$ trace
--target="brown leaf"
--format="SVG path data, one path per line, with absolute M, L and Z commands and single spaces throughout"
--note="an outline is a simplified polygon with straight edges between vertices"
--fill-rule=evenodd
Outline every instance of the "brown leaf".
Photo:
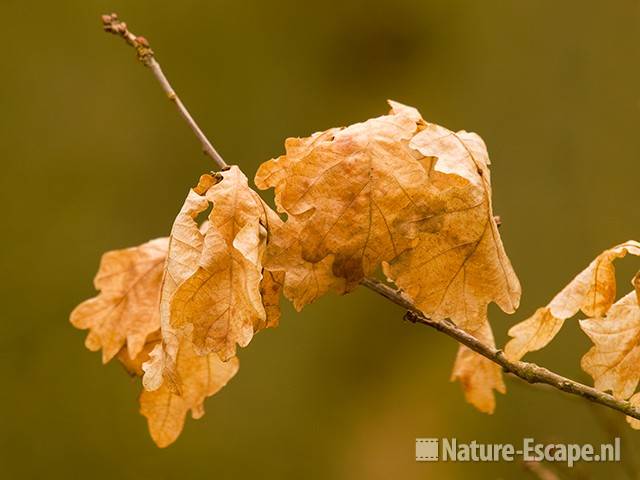
M 215 182 L 214 176 L 203 175 L 195 188 L 190 190 L 184 203 L 173 224 L 168 244 L 168 251 L 161 288 L 159 307 L 162 338 L 162 344 L 158 344 L 151 357 L 143 366 L 144 374 L 143 383 L 146 390 L 152 391 L 158 389 L 166 378 L 170 383 L 170 388 L 179 389 L 180 380 L 177 375 L 175 364 L 179 343 L 179 334 L 170 323 L 171 303 L 174 293 L 179 286 L 196 271 L 204 242 L 204 235 L 198 226 L 197 217 L 208 208 L 209 204 L 208 200 L 202 196 Z
M 508 333 L 513 338 L 505 345 L 505 356 L 512 360 L 518 360 L 524 356 L 527 352 L 536 351 L 546 346 L 556 335 L 564 324 L 564 320 L 554 317 L 548 307 L 543 307 L 538 309 L 530 318 L 511 327 Z
M 270 231 L 270 240 L 265 257 L 264 264 L 265 269 L 284 276 L 283 292 L 286 297 L 291 300 L 296 310 L 300 311 L 305 305 L 310 303 L 329 290 L 346 291 L 345 279 L 336 278 L 332 273 L 333 255 L 329 255 L 319 262 L 313 263 L 305 260 L 302 255 L 302 247 L 299 233 L 292 224 L 272 221 Z
M 507 391 L 503 381 L 501 367 L 483 356 L 471 350 L 465 346 L 460 345 L 451 376 L 452 381 L 460 381 L 464 391 L 466 400 L 482 412 L 492 414 L 495 409 L 495 401 L 493 389 L 503 394 Z M 486 344 L 495 347 L 494 338 L 488 322 L 475 331 L 467 332 Z
M 255 182 L 260 189 L 275 187 L 275 199 L 278 210 L 288 215 L 287 224 L 267 251 L 267 269 L 285 271 L 284 293 L 300 308 L 332 288 L 341 293 L 353 289 L 365 275 L 371 274 L 383 260 L 390 260 L 412 245 L 411 230 L 405 224 L 413 220 L 414 213 L 407 207 L 430 192 L 427 171 L 418 159 L 419 155 L 409 147 L 409 141 L 424 123 L 415 109 L 392 103 L 391 114 L 339 129 L 333 129 L 302 139 L 288 139 L 285 144 L 287 154 L 260 166 Z
M 486 322 L 486 306 L 493 301 L 506 313 L 513 313 L 518 306 L 521 292 L 519 283 L 504 249 L 492 212 L 489 158 L 483 140 L 475 134 L 462 131 L 455 133 L 437 125 L 429 124 L 411 140 L 410 146 L 420 152 L 431 165 L 431 183 L 439 188 L 439 200 L 445 205 L 441 212 L 431 215 L 424 203 L 424 197 L 413 209 L 422 216 L 416 219 L 415 226 L 423 229 L 418 244 L 384 266 L 385 273 L 406 293 L 427 316 L 438 321 L 449 318 L 462 328 L 477 329 Z
M 266 324 L 266 314 L 260 294 L 260 286 L 262 279 L 262 256 L 266 240 L 266 230 L 262 224 L 267 222 L 267 207 L 248 186 L 247 179 L 236 166 L 221 173 L 222 180 L 208 189 L 204 195 L 213 205 L 196 269 L 176 290 L 171 300 L 170 322 L 173 329 L 191 325 L 194 345 L 199 354 L 216 352 L 225 360 L 235 356 L 236 345 L 246 346 L 256 332 Z
M 578 310 L 582 310 L 584 314 L 590 317 L 602 316 L 607 312 L 615 300 L 616 296 L 616 285 L 614 260 L 624 257 L 628 254 L 640 256 L 640 243 L 631 240 L 603 252 L 561 292 L 552 301 L 549 306 L 553 315 L 558 318 L 568 318 L 574 315 Z
M 77 328 L 90 330 L 85 343 L 88 349 L 96 351 L 102 348 L 102 360 L 106 363 L 117 354 L 126 342 L 130 358 L 135 358 L 144 347 L 147 337 L 159 328 L 159 317 L 158 312 L 159 292 L 158 288 L 162 275 L 168 242 L 166 238 L 160 238 L 135 247 L 108 252 L 103 255 L 99 270 L 94 280 L 95 288 L 101 291 L 99 295 L 78 305 L 71 314 L 70 321 Z
M 199 202 L 196 192 L 192 191 L 176 221 L 170 239 L 157 239 L 137 247 L 111 252 L 104 255 L 96 280 L 96 286 L 101 289 L 100 296 L 82 303 L 72 314 L 72 323 L 81 328 L 91 327 L 90 339 L 99 339 L 104 355 L 118 347 L 117 357 L 131 376 L 142 376 L 148 364 L 161 355 L 165 361 L 160 328 L 160 300 L 161 286 L 167 289 L 164 293 L 169 294 L 172 285 L 178 282 L 189 270 L 180 260 L 188 261 L 199 241 L 195 219 L 200 208 L 207 205 L 208 201 Z M 175 375 L 180 378 L 179 389 L 169 382 L 162 382 L 163 369 L 155 373 L 161 377 L 154 392 L 143 391 L 140 399 L 142 412 L 148 419 L 151 435 L 159 446 L 166 446 L 177 438 L 182 428 L 187 410 L 191 409 L 195 419 L 203 415 L 203 400 L 218 391 L 238 370 L 238 361 L 235 357 L 225 364 L 214 354 L 201 357 L 196 355 L 189 339 L 185 336 L 175 350 Z M 165 260 L 168 271 L 162 276 Z M 92 348 L 97 340 L 91 340 L 88 344 Z M 194 233 L 190 223 L 196 225 Z M 126 339 L 129 348 L 123 346 Z M 107 359 L 114 355 L 109 353 Z
M 402 288 L 424 313 L 436 320 L 451 319 L 462 328 L 492 337 L 486 316 L 487 305 L 494 301 L 506 312 L 513 312 L 519 304 L 520 286 L 505 252 L 493 217 L 488 155 L 482 139 L 474 133 L 450 131 L 442 127 L 424 122 L 416 110 L 392 102 L 391 114 L 342 129 L 334 129 L 303 139 L 289 139 L 286 143 L 287 154 L 262 165 L 255 179 L 259 188 L 274 187 L 277 208 L 289 217 L 267 249 L 265 265 L 269 270 L 286 272 L 284 293 L 298 309 L 330 289 L 343 293 L 350 290 L 366 275 L 371 274 L 382 262 L 386 275 Z M 492 388 L 502 389 L 500 374 L 470 353 L 462 351 L 454 377 L 463 379 L 474 403 L 486 412 L 493 409 Z M 486 388 L 480 393 L 480 382 L 487 380 Z
M 150 433 L 156 444 L 160 447 L 165 447 L 174 442 L 182 430 L 187 412 L 191 410 L 193 419 L 201 418 L 204 413 L 203 403 L 205 399 L 219 391 L 236 373 L 239 366 L 238 360 L 235 356 L 226 362 L 221 361 L 217 355 L 213 353 L 206 356 L 201 356 L 196 353 L 191 342 L 187 340 L 183 340 L 180 345 L 176 360 L 176 366 L 177 374 L 181 380 L 180 393 L 175 392 L 166 381 L 159 388 L 153 391 L 143 390 L 140 397 L 141 412 L 147 419 Z
M 640 307 L 636 294 L 632 291 L 617 302 L 609 309 L 606 316 L 587 319 L 579 322 L 582 329 L 595 345 L 583 356 L 581 364 L 583 370 L 593 377 L 596 388 L 603 391 L 611 391 L 616 398 L 627 399 L 634 393 L 640 379 Z
M 605 315 L 615 300 L 616 294 L 616 285 L 614 261 L 629 254 L 640 256 L 640 243 L 633 241 L 628 241 L 603 252 L 584 270 L 573 279 L 562 291 L 558 293 L 546 307 L 538 309 L 532 317 L 514 326 L 509 330 L 509 334 L 512 338 L 505 347 L 505 355 L 512 360 L 519 360 L 528 352 L 538 350 L 546 346 L 556 335 L 566 319 L 573 317 L 580 310 L 590 317 L 599 317 Z
M 519 282 L 504 249 L 492 211 L 489 159 L 484 142 L 478 135 L 462 131 L 455 133 L 435 124 L 427 124 L 411 141 L 409 145 L 423 156 L 422 162 L 429 171 L 431 185 L 437 188 L 440 208 L 435 210 L 427 204 L 434 201 L 432 197 L 422 197 L 411 207 L 415 216 L 412 226 L 420 232 L 417 244 L 383 266 L 385 274 L 399 286 L 427 316 L 438 322 L 448 318 L 461 328 L 493 345 L 493 337 L 487 317 L 487 305 L 494 301 L 506 313 L 513 313 L 518 306 L 521 292 Z M 492 413 L 495 406 L 493 390 L 504 392 L 501 370 L 490 361 L 463 347 L 459 351 L 452 378 L 462 382 L 467 400 L 483 412 Z

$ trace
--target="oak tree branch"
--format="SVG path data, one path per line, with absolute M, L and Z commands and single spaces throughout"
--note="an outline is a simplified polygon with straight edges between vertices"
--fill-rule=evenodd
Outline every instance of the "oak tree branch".
M 472 350 L 499 365 L 506 371 L 531 384 L 541 383 L 546 384 L 570 394 L 579 396 L 591 401 L 611 408 L 634 418 L 640 419 L 640 410 L 627 401 L 617 399 L 611 395 L 562 376 L 534 363 L 519 361 L 511 361 L 506 358 L 502 350 L 486 345 L 451 322 L 447 321 L 438 322 L 428 318 L 401 292 L 375 279 L 365 278 L 361 284 L 407 310 L 405 317 L 409 322 L 425 325 L 435 329 L 451 337 Z
M 447 335 L 468 348 L 499 365 L 506 371 L 531 384 L 545 384 L 567 393 L 575 395 L 618 411 L 633 418 L 640 419 L 640 410 L 627 401 L 617 399 L 611 395 L 562 376 L 536 364 L 522 361 L 509 361 L 502 351 L 483 343 L 449 321 L 438 322 L 427 317 L 400 291 L 374 279 L 366 278 L 360 284 L 407 310 L 404 318 L 414 323 L 427 326 Z M 136 49 L 139 60 L 151 70 L 166 94 L 176 105 L 180 113 L 201 143 L 204 152 L 214 160 L 220 169 L 226 169 L 228 166 L 212 145 L 190 114 L 169 83 L 145 38 L 132 34 L 125 23 L 119 20 L 116 13 L 101 16 L 105 31 L 122 37 L 128 44 Z
M 155 58 L 154 53 L 145 37 L 135 35 L 129 31 L 125 22 L 120 21 L 117 14 L 113 14 L 101 15 L 104 31 L 120 36 L 131 46 L 136 50 L 139 59 L 145 66 L 149 67 L 160 84 L 163 90 L 169 99 L 174 102 L 180 114 L 187 123 L 195 135 L 201 143 L 204 153 L 211 157 L 220 169 L 224 169 L 229 167 L 213 146 L 191 115 L 183 103 L 177 95 L 163 72 L 159 63 Z

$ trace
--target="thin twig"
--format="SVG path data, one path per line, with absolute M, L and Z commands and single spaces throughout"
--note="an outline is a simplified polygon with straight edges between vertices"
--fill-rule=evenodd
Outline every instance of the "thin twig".
M 365 278 L 361 284 L 407 310 L 405 318 L 413 323 L 425 325 L 435 329 L 453 338 L 462 344 L 499 365 L 506 371 L 532 384 L 541 383 L 546 384 L 570 394 L 579 396 L 618 411 L 634 418 L 640 419 L 640 410 L 627 401 L 617 399 L 613 396 L 562 376 L 536 364 L 522 361 L 511 361 L 507 359 L 502 351 L 485 344 L 452 323 L 447 321 L 441 322 L 433 321 L 427 317 L 401 292 L 375 279 Z
M 226 169 L 228 166 L 200 128 L 175 92 L 162 70 L 160 65 L 156 59 L 154 53 L 145 37 L 135 35 L 129 31 L 125 22 L 120 21 L 117 14 L 113 13 L 109 15 L 103 15 L 102 20 L 105 31 L 122 37 L 129 45 L 135 48 L 139 59 L 143 64 L 150 68 L 156 78 L 169 99 L 174 102 L 179 112 L 201 143 L 204 153 L 211 157 L 220 169 Z
M 508 372 L 531 384 L 541 383 L 605 406 L 640 420 L 640 410 L 631 405 L 628 401 L 619 400 L 610 395 L 557 374 L 535 364 L 519 361 L 512 362 L 505 357 L 502 351 L 484 344 L 450 322 L 436 322 L 427 317 L 401 292 L 374 279 L 365 278 L 361 284 L 407 310 L 405 318 L 413 323 L 417 323 L 431 327 L 451 337 L 467 347 L 501 366 Z M 136 36 L 127 29 L 127 25 L 119 20 L 116 14 L 101 16 L 105 31 L 121 36 L 130 45 L 136 49 L 140 61 L 151 69 L 169 98 L 175 102 L 180 112 L 202 144 L 204 150 L 218 165 L 222 169 L 227 168 L 226 164 L 197 125 L 172 88 L 156 60 L 147 40 L 143 37 Z

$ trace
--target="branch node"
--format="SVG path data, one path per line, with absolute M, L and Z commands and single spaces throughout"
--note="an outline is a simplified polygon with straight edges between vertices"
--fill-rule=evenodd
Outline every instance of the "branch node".
M 407 321 L 414 324 L 418 323 L 419 319 L 415 312 L 409 311 L 407 311 L 404 316 L 403 318 Z

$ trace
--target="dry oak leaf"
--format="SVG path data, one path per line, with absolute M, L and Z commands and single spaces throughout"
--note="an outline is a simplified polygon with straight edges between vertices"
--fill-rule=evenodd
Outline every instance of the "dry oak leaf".
M 414 227 L 422 229 L 417 245 L 383 266 L 386 275 L 398 285 L 415 303 L 424 314 L 437 321 L 448 318 L 463 329 L 478 330 L 486 321 L 486 306 L 493 301 L 505 312 L 513 313 L 519 305 L 521 290 L 519 282 L 504 249 L 492 211 L 489 159 L 485 144 L 478 135 L 464 131 L 454 132 L 434 124 L 428 124 L 410 141 L 410 146 L 424 156 L 423 162 L 430 171 L 430 181 L 439 191 L 439 200 L 444 204 L 440 212 L 431 210 L 421 201 L 412 207 L 415 215 Z
M 102 359 L 105 364 L 118 353 L 126 342 L 129 357 L 134 358 L 142 351 L 148 336 L 159 328 L 158 299 L 158 287 L 163 274 L 163 268 L 167 250 L 167 238 L 160 238 L 135 247 L 107 252 L 102 257 L 99 269 L 94 281 L 96 289 L 101 290 L 99 295 L 80 304 L 71 312 L 70 321 L 75 327 L 90 330 L 85 343 L 89 350 L 96 351 L 102 348 Z
M 270 271 L 279 277 L 284 296 L 291 300 L 295 309 L 299 311 L 306 305 L 313 301 L 329 290 L 343 292 L 347 289 L 345 280 L 335 277 L 332 272 L 333 255 L 329 255 L 317 263 L 306 261 L 302 256 L 302 246 L 299 233 L 291 223 L 283 221 L 274 214 L 275 218 L 271 218 L 269 232 L 269 241 L 264 260 L 265 273 Z
M 131 248 L 107 253 L 103 257 L 95 285 L 102 290 L 100 296 L 82 303 L 72 314 L 74 325 L 84 328 L 91 325 L 93 337 L 101 340 L 104 352 L 112 352 L 116 345 L 121 346 L 117 352 L 118 358 L 130 375 L 142 376 L 144 364 L 156 353 L 161 342 L 159 305 L 163 266 L 167 257 L 169 239 L 162 238 Z M 182 428 L 186 412 L 191 409 L 195 419 L 203 415 L 203 400 L 218 391 L 238 370 L 238 360 L 234 358 L 224 364 L 214 353 L 204 357 L 196 357 L 189 342 L 181 342 L 176 361 L 176 369 L 181 379 L 181 387 L 179 393 L 166 382 L 154 392 L 143 391 L 140 398 L 142 412 L 148 419 L 150 434 L 159 446 L 166 446 L 178 436 Z M 91 350 L 97 349 L 92 341 L 87 343 Z M 142 334 L 151 328 L 151 332 Z
M 273 248 L 267 250 L 266 266 L 269 270 L 286 272 L 284 294 L 300 307 L 312 301 L 330 289 L 343 293 L 351 290 L 367 275 L 371 274 L 382 261 L 391 259 L 412 246 L 413 241 L 405 225 L 414 215 L 408 207 L 430 193 L 428 173 L 408 143 L 423 124 L 420 114 L 413 108 L 391 102 L 392 109 L 389 114 L 344 128 L 317 133 L 307 138 L 290 138 L 285 141 L 286 155 L 266 162 L 258 170 L 255 181 L 259 189 L 275 188 L 275 200 L 278 211 L 287 214 L 287 222 Z
M 512 360 L 518 360 L 529 352 L 538 350 L 546 346 L 556 335 L 566 320 L 577 314 L 579 310 L 589 317 L 602 317 L 608 312 L 616 297 L 616 285 L 614 261 L 629 254 L 640 256 L 640 243 L 631 240 L 604 251 L 593 260 L 588 267 L 579 274 L 561 291 L 557 294 L 547 306 L 538 309 L 533 316 L 526 320 L 513 326 L 508 333 L 512 338 L 505 347 L 505 356 Z
M 168 249 L 160 291 L 160 298 L 159 305 L 162 342 L 157 344 L 148 361 L 142 367 L 145 372 L 143 379 L 144 388 L 150 391 L 157 390 L 166 378 L 174 390 L 179 389 L 180 380 L 177 375 L 175 367 L 176 358 L 180 340 L 179 332 L 171 326 L 170 317 L 171 300 L 176 289 L 196 271 L 204 242 L 204 235 L 197 222 L 197 216 L 208 208 L 209 202 L 202 194 L 215 183 L 216 179 L 210 175 L 203 175 L 195 188 L 190 190 L 184 203 L 173 224 L 168 243 Z
M 421 199 L 412 207 L 415 218 L 412 226 L 421 231 L 417 245 L 391 261 L 383 264 L 384 273 L 400 287 L 424 314 L 437 321 L 448 318 L 465 331 L 493 343 L 493 337 L 487 316 L 487 305 L 494 301 L 504 312 L 511 313 L 517 309 L 520 299 L 521 287 L 504 249 L 492 211 L 489 158 L 485 144 L 477 134 L 464 131 L 454 132 L 435 124 L 428 124 L 411 139 L 410 146 L 423 156 L 422 163 L 429 172 L 431 185 L 438 189 L 438 199 L 443 208 L 433 209 Z M 462 381 L 467 400 L 483 412 L 492 413 L 495 406 L 493 391 L 505 392 L 500 369 L 471 351 L 461 348 L 451 377 Z
M 209 218 L 209 224 L 203 240 L 202 250 L 194 273 L 177 287 L 171 299 L 170 325 L 179 330 L 191 324 L 193 342 L 197 352 L 203 355 L 215 351 L 224 361 L 235 356 L 236 344 L 244 347 L 249 343 L 255 333 L 268 324 L 266 312 L 261 297 L 262 271 L 262 258 L 266 244 L 268 225 L 268 208 L 255 192 L 249 188 L 247 179 L 236 166 L 220 173 L 222 179 L 203 194 L 206 200 L 213 205 Z
M 480 411 L 491 415 L 495 409 L 495 399 L 493 389 L 504 394 L 506 390 L 503 380 L 501 367 L 483 356 L 471 350 L 465 346 L 461 345 L 458 350 L 451 377 L 452 381 L 461 381 L 466 400 Z M 467 332 L 486 344 L 495 347 L 495 343 L 491 329 L 487 321 L 478 330 Z
M 166 447 L 177 439 L 183 428 L 187 412 L 191 410 L 193 419 L 201 418 L 204 413 L 203 403 L 206 398 L 215 394 L 237 373 L 239 366 L 238 359 L 234 357 L 227 362 L 222 362 L 217 355 L 213 353 L 206 356 L 198 356 L 188 338 L 182 338 L 176 357 L 176 373 L 181 379 L 179 392 L 169 382 L 165 382 L 158 388 L 153 391 L 142 390 L 140 397 L 141 413 L 147 418 L 148 426 L 152 438 L 159 447 Z M 159 331 L 152 334 L 144 348 L 134 359 L 130 359 L 124 350 L 119 354 L 119 358 L 131 376 L 143 376 L 142 365 L 148 362 L 158 350 L 161 340 Z
M 239 366 L 238 358 L 234 357 L 224 362 L 214 353 L 203 356 L 197 354 L 192 343 L 185 336 L 180 343 L 176 358 L 176 372 L 180 380 L 180 391 L 176 392 L 168 382 L 164 382 L 159 388 L 153 391 L 143 390 L 140 396 L 141 413 L 147 418 L 149 431 L 155 443 L 160 447 L 165 447 L 174 442 L 182 431 L 187 412 L 191 410 L 193 419 L 201 418 L 204 413 L 203 403 L 206 398 L 215 394 L 237 373 Z
M 634 290 L 612 305 L 606 316 L 587 319 L 579 321 L 581 329 L 589 336 L 594 345 L 582 358 L 581 365 L 583 370 L 593 377 L 595 388 L 604 391 L 611 391 L 616 398 L 627 399 L 634 393 L 640 379 L 640 306 Z

